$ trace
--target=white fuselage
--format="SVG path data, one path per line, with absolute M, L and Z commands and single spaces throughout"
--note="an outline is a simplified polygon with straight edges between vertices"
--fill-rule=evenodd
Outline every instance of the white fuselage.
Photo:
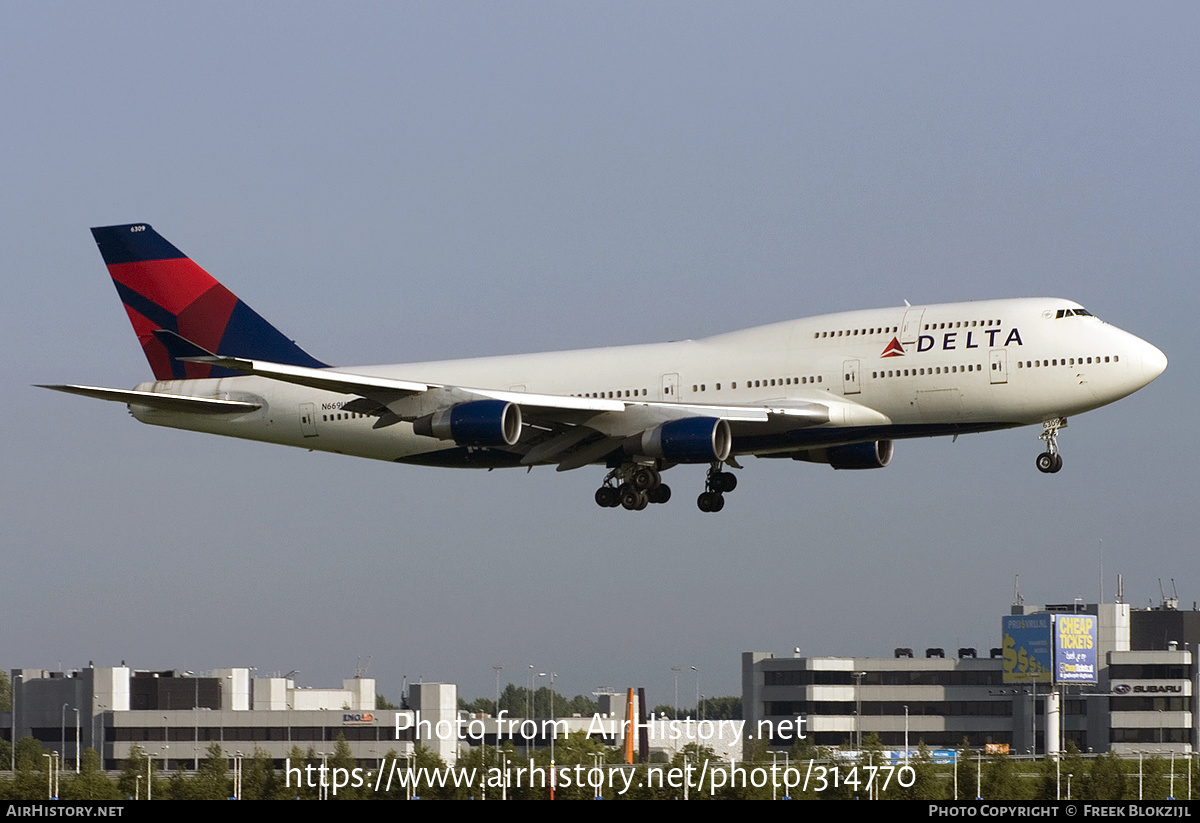
M 1077 303 L 1061 299 L 1033 298 L 863 310 L 801 319 L 723 334 L 701 340 L 398 365 L 343 368 L 339 371 L 375 377 L 501 390 L 643 402 L 725 406 L 772 406 L 816 402 L 830 407 L 830 421 L 788 435 L 743 437 L 735 426 L 733 454 L 773 454 L 845 443 L 979 431 L 1029 424 L 1077 414 L 1111 403 L 1145 386 L 1163 371 L 1167 360 L 1155 346 L 1083 312 Z M 220 416 L 163 411 L 132 404 L 132 413 L 143 422 L 386 460 L 407 460 L 455 448 L 453 443 L 416 435 L 408 422 L 374 429 L 374 417 L 340 411 L 352 397 L 255 376 L 164 381 L 139 385 L 139 390 L 262 403 L 260 411 Z

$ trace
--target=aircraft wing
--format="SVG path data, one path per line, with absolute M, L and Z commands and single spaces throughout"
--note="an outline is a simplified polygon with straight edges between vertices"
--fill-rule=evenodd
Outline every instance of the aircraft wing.
M 247 413 L 261 408 L 261 404 L 239 401 L 148 392 L 76 385 L 51 385 L 39 384 L 38 387 L 99 399 L 147 407 L 167 411 L 216 414 Z
M 377 416 L 376 429 L 440 412 L 457 404 L 484 399 L 498 400 L 520 406 L 525 427 L 518 442 L 507 449 L 522 456 L 523 465 L 557 462 L 560 470 L 576 468 L 601 460 L 631 438 L 674 420 L 690 418 L 717 418 L 744 430 L 793 429 L 824 424 L 844 415 L 834 413 L 835 407 L 847 404 L 840 398 L 788 399 L 765 405 L 703 404 L 553 395 L 405 380 L 353 373 L 331 368 L 319 369 L 232 357 L 205 356 L 182 359 L 332 392 L 358 396 L 342 407 L 348 411 Z

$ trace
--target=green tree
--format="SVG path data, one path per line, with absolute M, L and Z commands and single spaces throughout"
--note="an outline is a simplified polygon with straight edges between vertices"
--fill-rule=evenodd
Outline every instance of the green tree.
M 1141 762 L 1142 786 L 1142 799 L 1147 800 L 1155 800 L 1164 799 L 1169 795 L 1168 762 L 1163 758 L 1156 755 L 1145 759 Z
M 334 752 L 328 763 L 329 771 L 329 779 L 331 786 L 329 796 L 341 800 L 352 800 L 365 799 L 369 796 L 371 789 L 365 785 L 361 786 L 353 786 L 353 780 L 355 761 L 351 749 L 343 733 L 339 733 L 336 740 Z M 336 795 L 332 792 L 336 783 L 347 783 L 337 789 Z
M 61 794 L 63 799 L 78 800 L 121 800 L 121 794 L 117 785 L 104 774 L 100 767 L 100 756 L 94 748 L 89 747 L 82 752 L 80 762 L 80 770 L 78 775 L 71 775 L 69 780 L 64 783 Z
M 195 782 L 187 776 L 180 766 L 167 781 L 167 795 L 173 800 L 190 800 L 197 799 Z
M 706 719 L 718 720 L 727 719 L 743 719 L 742 700 L 740 696 L 704 697 L 702 703 L 702 717 Z
M 125 761 L 118 780 L 118 785 L 122 797 L 131 798 L 139 797 L 145 800 L 149 789 L 151 797 L 160 797 L 164 787 L 158 778 L 156 765 L 152 762 L 138 745 L 134 744 L 131 748 L 129 756 Z M 147 780 L 154 781 L 152 786 L 147 785 Z
M 1016 763 L 1010 756 L 1003 754 L 995 754 L 985 759 L 982 764 L 982 798 L 989 800 L 1009 800 L 1016 801 L 1030 799 L 1030 793 L 1019 775 Z
M 252 757 L 243 759 L 242 770 L 242 798 L 248 800 L 265 800 L 286 799 L 288 796 L 274 767 L 273 760 L 267 752 L 256 746 Z
M 1127 785 L 1128 781 L 1126 765 L 1114 752 L 1108 752 L 1093 760 L 1080 797 L 1092 800 L 1114 802 L 1129 798 Z
M 0 710 L 5 712 L 12 711 L 12 693 L 11 682 L 6 671 L 0 670 Z
M 418 773 L 432 774 L 439 770 L 443 772 L 446 768 L 445 761 L 430 749 L 418 744 L 415 748 L 412 760 L 414 770 Z M 455 799 L 455 787 L 451 785 L 433 786 L 423 784 L 415 788 L 415 793 L 424 799 L 439 799 L 444 800 Z
M 44 800 L 48 798 L 48 770 L 47 759 L 43 756 L 45 752 L 40 743 L 32 737 L 24 737 L 16 742 L 15 761 L 16 770 L 12 780 L 5 788 L 5 793 L 9 799 L 20 800 Z
M 220 742 L 214 741 L 209 745 L 192 782 L 194 799 L 209 800 L 224 800 L 232 795 L 232 787 L 228 774 L 229 764 Z
M 1074 742 L 1068 742 L 1066 750 L 1060 758 L 1046 757 L 1042 762 L 1042 770 L 1037 784 L 1030 799 L 1046 800 L 1067 799 L 1068 789 L 1075 800 L 1082 799 L 1088 790 L 1087 781 L 1089 769 Z
M 321 764 L 311 746 L 306 752 L 297 745 L 293 745 L 285 761 L 285 772 L 282 784 L 277 790 L 278 796 L 288 799 L 316 800 L 319 796 L 319 774 L 317 767 Z
M 900 785 L 902 762 L 896 764 L 896 770 L 892 775 L 887 788 L 882 796 L 887 799 L 940 800 L 948 797 L 945 782 L 940 776 L 939 769 L 933 761 L 929 747 L 922 741 L 919 745 L 915 757 L 910 757 L 908 765 L 911 772 L 905 772 L 904 779 L 906 783 L 911 777 L 912 783 L 907 787 Z

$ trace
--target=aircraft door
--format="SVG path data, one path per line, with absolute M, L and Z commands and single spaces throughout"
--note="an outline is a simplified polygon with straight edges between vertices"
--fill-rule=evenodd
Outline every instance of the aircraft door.
M 998 349 L 992 349 L 990 352 L 990 384 L 1007 384 L 1007 363 L 1006 350 L 1002 348 Z
M 857 358 L 852 360 L 845 360 L 843 364 L 843 391 L 844 395 L 858 394 L 861 390 L 860 385 L 860 362 Z
M 921 328 L 921 323 L 925 309 L 921 308 L 919 309 L 910 309 L 905 312 L 901 328 L 899 339 L 901 344 L 906 346 L 917 341 Z
M 315 407 L 314 403 L 302 403 L 299 407 L 299 418 L 301 430 L 304 437 L 314 437 L 318 434 L 316 426 Z
M 680 379 L 678 373 L 668 373 L 662 375 L 661 400 L 669 402 L 680 402 L 679 391 Z

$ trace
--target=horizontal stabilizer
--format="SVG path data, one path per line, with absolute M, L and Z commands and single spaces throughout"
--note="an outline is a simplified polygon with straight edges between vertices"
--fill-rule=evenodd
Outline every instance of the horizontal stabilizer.
M 38 387 L 104 400 L 119 402 L 167 411 L 185 412 L 205 414 L 235 414 L 251 412 L 261 408 L 261 404 L 248 402 L 196 397 L 130 390 L 73 385 L 50 385 L 38 384 Z

